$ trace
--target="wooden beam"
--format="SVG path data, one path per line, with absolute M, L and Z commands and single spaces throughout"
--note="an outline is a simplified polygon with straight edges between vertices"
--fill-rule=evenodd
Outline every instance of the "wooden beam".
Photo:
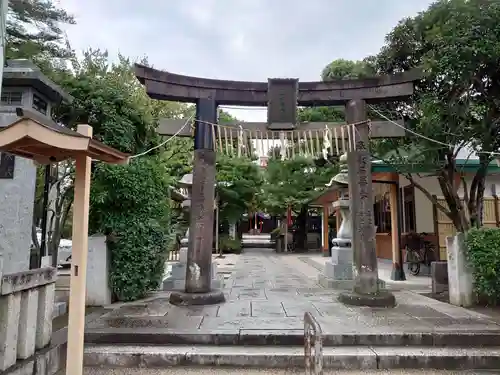
M 227 132 L 221 131 L 220 137 L 232 137 L 234 141 L 237 139 L 240 126 L 247 131 L 245 133 L 251 132 L 252 136 L 257 132 L 262 132 L 269 136 L 269 139 L 280 140 L 280 132 L 276 131 L 268 130 L 270 125 L 266 122 L 237 122 L 233 123 L 219 124 L 227 128 Z M 397 120 L 399 126 L 389 121 L 375 121 L 371 122 L 371 127 L 370 138 L 398 138 L 405 137 L 404 120 Z M 179 132 L 176 136 L 185 137 L 191 137 L 193 134 L 190 126 L 185 126 L 186 120 L 182 119 L 160 119 L 157 131 L 159 135 L 167 136 L 171 136 Z M 318 131 L 321 137 L 323 131 L 327 127 L 331 129 L 338 127 L 337 138 L 340 138 L 340 127 L 346 125 L 346 123 L 323 122 L 308 122 L 306 123 L 300 123 L 292 130 L 301 132 L 304 131 Z M 291 132 L 285 132 L 285 136 L 289 139 L 291 138 Z M 295 137 L 294 141 L 298 141 Z M 179 131 L 184 126 L 180 132 Z
M 88 244 L 88 232 L 89 204 L 91 173 L 91 158 L 84 153 L 76 157 L 75 168 L 74 198 L 73 211 L 72 259 L 71 264 L 70 289 L 67 350 L 66 375 L 82 375 L 83 371 L 84 332 L 85 324 L 85 309 L 87 266 Z M 92 128 L 87 125 L 78 125 L 78 132 L 83 135 L 90 138 L 92 137 Z

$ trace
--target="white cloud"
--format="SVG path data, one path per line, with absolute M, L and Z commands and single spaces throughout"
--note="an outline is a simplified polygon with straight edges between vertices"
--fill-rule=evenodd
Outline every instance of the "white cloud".
M 113 56 L 119 52 L 133 58 L 147 57 L 155 67 L 182 74 L 224 79 L 247 80 L 265 80 L 269 77 L 294 77 L 303 80 L 318 80 L 323 67 L 336 58 L 359 59 L 378 52 L 384 41 L 384 37 L 402 18 L 413 15 L 427 7 L 432 0 L 413 0 L 409 1 L 393 0 L 252 0 L 150 0 L 141 2 L 128 0 L 60 0 L 61 5 L 76 16 L 77 25 L 68 27 L 67 32 L 73 47 L 79 50 L 89 47 L 107 49 Z M 266 117 L 265 111 L 243 110 L 231 112 L 240 118 L 249 121 L 263 121 Z

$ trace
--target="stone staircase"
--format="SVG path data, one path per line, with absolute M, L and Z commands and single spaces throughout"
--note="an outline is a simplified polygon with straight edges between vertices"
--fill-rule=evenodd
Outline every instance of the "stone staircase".
M 304 334 L 298 330 L 282 331 L 255 331 L 237 335 L 227 334 L 222 330 L 195 334 L 184 331 L 163 333 L 154 328 L 142 330 L 128 333 L 116 331 L 111 335 L 95 333 L 86 334 L 86 345 L 84 357 L 85 365 L 89 367 L 132 369 L 137 368 L 161 369 L 176 366 L 234 367 L 241 368 L 280 369 L 304 368 Z M 372 334 L 328 334 L 323 336 L 323 367 L 329 370 L 379 370 L 410 369 L 483 370 L 500 369 L 500 347 L 497 332 L 468 333 L 465 331 L 446 334 L 420 333 Z
M 273 243 L 272 243 L 270 234 L 255 234 L 257 235 L 249 234 L 243 234 L 242 241 L 242 247 L 245 248 L 273 248 Z

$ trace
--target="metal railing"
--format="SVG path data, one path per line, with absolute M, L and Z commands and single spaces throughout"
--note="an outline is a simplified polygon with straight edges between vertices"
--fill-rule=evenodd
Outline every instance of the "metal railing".
M 323 335 L 321 327 L 315 317 L 311 313 L 307 312 L 304 315 L 304 347 L 305 367 L 306 375 L 323 375 Z M 314 345 L 314 361 L 312 357 L 312 351 Z

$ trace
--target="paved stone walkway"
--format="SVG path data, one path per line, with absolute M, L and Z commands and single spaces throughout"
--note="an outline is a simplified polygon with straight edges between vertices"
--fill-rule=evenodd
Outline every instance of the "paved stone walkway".
M 178 307 L 168 304 L 168 293 L 159 293 L 146 300 L 117 306 L 117 308 L 87 328 L 88 338 L 117 329 L 123 334 L 138 335 L 141 329 L 159 334 L 163 332 L 221 333 L 243 336 L 256 333 L 263 334 L 279 331 L 285 334 L 302 334 L 304 312 L 312 312 L 318 319 L 326 336 L 335 334 L 334 345 L 341 335 L 359 333 L 367 334 L 414 333 L 419 340 L 424 340 L 423 334 L 467 333 L 500 334 L 500 326 L 483 315 L 444 303 L 407 291 L 395 291 L 398 306 L 393 309 L 378 309 L 347 307 L 337 301 L 338 291 L 321 288 L 316 282 L 316 274 L 310 274 L 314 268 L 292 257 L 285 255 L 278 255 L 269 249 L 249 249 L 239 257 L 225 286 L 227 302 L 216 306 L 194 307 Z

